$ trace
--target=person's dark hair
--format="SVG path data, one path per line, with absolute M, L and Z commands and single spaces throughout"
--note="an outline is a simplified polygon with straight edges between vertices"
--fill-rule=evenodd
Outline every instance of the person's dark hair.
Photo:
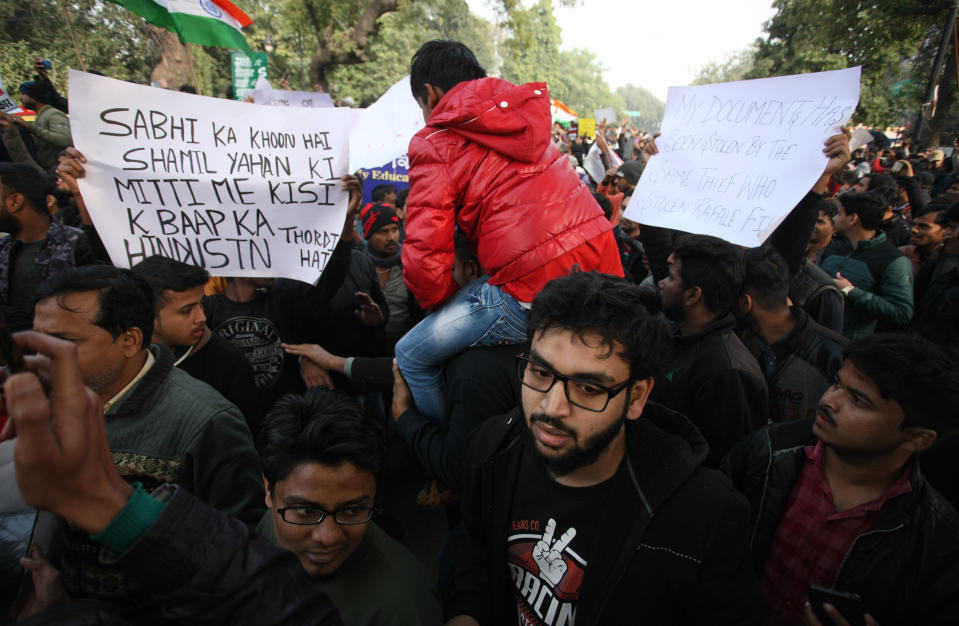
M 371 194 L 371 199 L 374 203 L 383 201 L 387 194 L 391 191 L 397 193 L 396 187 L 389 184 L 383 184 L 373 187 Z
M 852 170 L 843 170 L 838 172 L 836 176 L 841 183 L 852 186 L 858 183 L 862 176 L 859 170 L 854 169 Z
M 834 220 L 838 213 L 838 203 L 837 199 L 833 198 L 824 199 L 819 208 L 832 220 Z
M 931 213 L 936 214 L 943 210 L 943 206 L 930 205 L 926 205 L 919 210 L 913 212 L 912 219 L 915 220 L 915 219 Z M 933 222 L 936 223 L 938 215 L 933 217 Z
M 839 200 L 847 215 L 853 214 L 858 215 L 862 228 L 866 230 L 876 230 L 880 228 L 887 204 L 874 192 L 868 191 L 866 192 L 847 192 L 839 196 Z
M 959 202 L 956 202 L 947 208 L 940 210 L 935 222 L 941 226 L 947 226 L 950 221 L 954 222 L 959 221 Z
M 434 40 L 425 43 L 417 50 L 412 59 L 410 73 L 411 90 L 414 97 L 424 101 L 427 97 L 425 85 L 430 84 L 447 92 L 461 82 L 487 77 L 486 71 L 481 67 L 472 51 L 462 43 L 451 40 Z
M 114 339 L 131 328 L 140 328 L 143 337 L 141 347 L 146 347 L 151 343 L 155 313 L 153 292 L 147 282 L 130 270 L 106 265 L 90 265 L 70 269 L 55 274 L 37 287 L 35 302 L 57 296 L 57 305 L 68 311 L 62 297 L 71 294 L 98 290 L 99 313 L 93 323 L 108 332 Z
M 157 311 L 166 305 L 169 299 L 165 292 L 182 292 L 206 284 L 209 279 L 209 274 L 205 269 L 162 256 L 154 255 L 133 266 L 131 271 L 146 280 L 153 292 Z
M 58 189 L 58 176 L 55 174 L 48 174 L 44 176 L 44 204 L 46 207 L 48 196 L 54 196 L 58 210 L 67 206 L 73 202 L 73 198 L 70 192 Z
M 898 202 L 899 190 L 895 180 L 891 176 L 883 174 L 870 174 L 867 190 L 877 196 L 883 203 L 883 209 L 893 206 Z
M 716 237 L 701 235 L 686 234 L 678 238 L 672 252 L 673 256 L 680 261 L 680 274 L 684 289 L 699 287 L 702 292 L 703 301 L 708 310 L 715 315 L 723 315 L 729 312 L 735 299 L 741 292 L 745 271 L 745 266 L 742 253 L 736 246 Z
M 0 182 L 13 192 L 23 194 L 28 206 L 41 215 L 49 215 L 46 202 L 45 181 L 44 174 L 32 166 L 23 163 L 3 162 L 0 166 Z
M 782 256 L 771 246 L 761 246 L 748 249 L 743 252 L 743 256 L 745 263 L 745 276 L 743 284 L 743 291 L 749 295 L 761 308 L 771 311 L 780 311 L 788 306 L 787 301 L 790 282 L 789 268 Z
M 613 213 L 613 207 L 608 197 L 593 190 L 592 195 L 602 210 L 607 220 L 611 220 Z
M 575 272 L 550 281 L 535 298 L 530 311 L 527 334 L 531 344 L 537 333 L 553 329 L 569 330 L 581 338 L 588 333 L 595 333 L 601 337 L 611 356 L 616 344 L 622 345 L 622 351 L 616 354 L 629 364 L 631 377 L 636 380 L 648 378 L 661 372 L 671 340 L 666 323 L 653 317 L 643 306 L 644 298 L 641 288 L 625 279 L 595 272 Z
M 341 391 L 313 388 L 302 394 L 288 394 L 278 399 L 263 419 L 257 438 L 257 446 L 264 476 L 271 486 L 287 477 L 299 463 L 316 462 L 326 466 L 336 467 L 347 461 L 361 469 L 376 473 L 382 468 L 386 452 L 381 426 L 368 416 L 359 402 Z
M 179 91 L 185 93 L 194 94 L 198 94 L 197 89 L 193 86 L 188 84 L 184 84 L 180 86 Z
M 905 413 L 902 428 L 917 426 L 934 429 L 941 437 L 954 429 L 958 420 L 955 412 L 946 408 L 959 406 L 959 371 L 955 367 L 959 354 L 954 349 L 942 347 L 916 334 L 890 333 L 874 335 L 851 342 L 844 348 L 844 357 L 877 385 L 883 398 L 897 402 Z
M 398 209 L 402 209 L 405 207 L 409 193 L 409 189 L 408 187 L 401 190 L 397 193 L 397 198 L 395 204 Z

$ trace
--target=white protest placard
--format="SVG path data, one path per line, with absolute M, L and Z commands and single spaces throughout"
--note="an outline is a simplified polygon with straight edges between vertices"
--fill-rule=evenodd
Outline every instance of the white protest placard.
M 866 146 L 875 139 L 874 138 L 867 128 L 857 128 L 852 133 L 850 141 L 850 150 L 855 150 Z
M 842 70 L 692 87 L 670 87 L 660 136 L 656 141 L 660 153 L 650 159 L 625 212 L 625 217 L 640 223 L 720 237 L 737 245 L 752 246 L 760 245 L 820 177 L 828 159 L 823 153 L 824 141 L 848 121 L 858 104 L 860 67 Z
M 611 107 L 594 110 L 594 116 L 597 126 L 605 122 L 608 126 L 616 123 L 615 110 Z
M 13 99 L 9 93 L 5 90 L 1 77 L 0 80 L 0 112 L 12 114 L 22 112 L 22 110 Z
M 366 109 L 358 110 L 358 116 L 350 140 L 350 160 L 349 171 L 354 172 L 360 169 L 376 168 L 390 162 L 407 153 L 410 140 L 416 132 L 425 126 L 422 111 L 411 94 L 410 79 L 406 76 L 395 84 L 378 100 Z
M 273 89 L 268 80 L 261 76 L 257 81 L 253 94 L 253 100 L 255 104 L 274 106 L 280 106 L 300 108 L 327 108 L 335 106 L 329 93 L 313 92 L 307 92 Z
M 596 183 L 600 183 L 605 177 L 606 173 L 606 169 L 603 164 L 599 142 L 594 142 L 588 151 L 586 156 L 583 162 L 583 166 L 587 173 Z M 610 168 L 617 168 L 624 163 L 616 153 L 611 150 L 606 150 L 607 161 Z
M 339 180 L 346 170 L 353 110 L 336 108 L 278 111 L 269 107 L 146 87 L 70 70 L 70 92 L 87 94 L 70 105 L 74 145 L 87 156 L 86 176 L 78 182 L 96 228 L 116 266 L 128 267 L 154 254 L 200 266 L 219 276 L 280 276 L 312 282 L 318 278 L 341 234 L 348 197 Z

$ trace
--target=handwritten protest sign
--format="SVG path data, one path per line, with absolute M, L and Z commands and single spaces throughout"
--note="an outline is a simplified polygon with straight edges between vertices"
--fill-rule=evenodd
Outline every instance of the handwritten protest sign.
M 616 121 L 615 110 L 611 107 L 599 109 L 594 111 L 594 118 L 598 124 L 614 124 Z
M 824 141 L 849 120 L 858 103 L 860 68 L 693 87 L 670 88 L 658 144 L 659 153 L 650 159 L 624 215 L 635 222 L 720 237 L 738 245 L 755 246 L 762 243 L 819 178 L 828 159 L 822 152 Z
M 74 145 L 87 156 L 87 176 L 78 183 L 96 227 L 115 265 L 128 267 L 155 253 L 205 268 L 217 276 L 281 276 L 313 282 L 323 270 L 341 232 L 348 196 L 337 179 L 346 172 L 349 133 L 354 111 L 341 108 L 287 109 L 279 116 L 274 108 L 145 87 L 71 70 L 70 92 L 87 94 L 70 104 Z
M 2 80 L 0 78 L 0 111 L 13 114 L 22 111 L 10 95 L 4 88 Z
M 595 136 L 596 122 L 595 118 L 579 118 L 579 135 L 591 138 Z

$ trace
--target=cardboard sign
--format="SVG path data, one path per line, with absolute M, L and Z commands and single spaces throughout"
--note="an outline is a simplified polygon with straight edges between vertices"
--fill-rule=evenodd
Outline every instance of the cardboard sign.
M 372 201 L 372 190 L 380 185 L 392 185 L 398 192 L 409 187 L 409 170 L 408 155 L 404 154 L 381 167 L 358 169 L 357 173 L 362 177 L 363 206 Z
M 1 77 L 0 80 L 0 111 L 7 113 L 13 114 L 22 112 L 22 110 L 13 98 L 5 89 Z
M 848 122 L 858 103 L 860 67 L 842 70 L 702 86 L 670 88 L 658 143 L 659 153 L 651 158 L 625 212 L 625 217 L 640 223 L 717 236 L 742 246 L 759 246 L 819 179 L 828 159 L 822 152 L 824 142 Z
M 597 123 L 601 125 L 604 121 L 607 124 L 616 124 L 616 119 L 615 110 L 611 107 L 594 110 L 594 117 Z
M 251 95 L 256 87 L 259 78 L 268 78 L 267 54 L 257 52 L 252 54 L 252 59 L 244 52 L 233 51 L 230 56 L 231 74 L 235 100 L 245 100 L 247 96 Z
M 592 138 L 595 137 L 596 127 L 596 120 L 592 118 L 579 118 L 579 135 Z
M 254 104 L 273 106 L 280 106 L 302 108 L 327 108 L 335 106 L 329 93 L 319 92 L 307 92 L 273 89 L 266 77 L 260 77 L 257 81 L 253 94 Z
M 312 282 L 318 278 L 340 236 L 348 198 L 338 179 L 347 171 L 349 134 L 355 111 L 346 108 L 288 109 L 279 116 L 274 108 L 151 88 L 70 70 L 70 93 L 86 95 L 71 102 L 72 133 L 76 147 L 87 156 L 86 175 L 78 183 L 95 225 L 115 265 L 127 268 L 151 255 L 161 255 L 205 268 L 216 276 L 281 276 Z
M 378 100 L 367 108 L 360 110 L 349 144 L 350 154 L 349 170 L 353 172 L 362 168 L 376 168 L 397 159 L 408 152 L 409 143 L 414 134 L 425 126 L 422 111 L 412 95 L 409 76 L 406 76 L 395 84 Z

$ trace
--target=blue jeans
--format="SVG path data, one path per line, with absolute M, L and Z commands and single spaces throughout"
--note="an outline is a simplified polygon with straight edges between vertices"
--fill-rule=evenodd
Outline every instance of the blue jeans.
M 414 327 L 397 343 L 395 353 L 397 363 L 409 387 L 419 412 L 434 423 L 443 424 L 448 419 L 444 370 L 445 361 L 470 347 L 522 343 L 526 341 L 527 311 L 511 296 L 498 287 L 488 284 L 488 276 L 483 276 L 457 291 L 449 300 Z

